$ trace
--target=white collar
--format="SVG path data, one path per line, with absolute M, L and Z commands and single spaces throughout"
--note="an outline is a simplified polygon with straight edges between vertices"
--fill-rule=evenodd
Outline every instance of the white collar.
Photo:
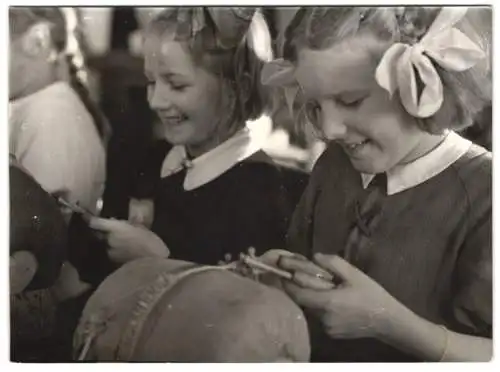
M 233 167 L 240 162 L 246 159 L 262 149 L 264 142 L 263 136 L 258 132 L 245 127 L 229 139 L 210 151 L 190 161 L 187 157 L 186 149 L 183 145 L 174 146 L 168 154 L 163 162 L 161 170 L 161 178 L 167 177 L 180 171 L 184 168 L 187 168 L 186 176 L 183 185 L 185 190 L 192 190 L 205 184 L 215 179 Z
M 472 143 L 451 130 L 442 142 L 437 147 L 427 154 L 410 163 L 397 166 L 387 172 L 387 194 L 390 195 L 398 193 L 418 185 L 437 175 L 446 169 L 466 153 L 469 149 Z M 374 177 L 374 175 L 361 173 L 363 187 L 366 189 Z

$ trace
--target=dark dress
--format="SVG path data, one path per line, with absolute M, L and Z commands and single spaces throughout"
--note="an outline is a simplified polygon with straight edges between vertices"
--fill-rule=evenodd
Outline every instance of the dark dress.
M 258 254 L 270 249 L 284 249 L 286 245 L 286 232 L 295 207 L 307 183 L 307 174 L 294 170 L 281 167 L 266 161 L 257 161 L 252 157 L 237 164 L 214 180 L 192 190 L 184 191 L 183 184 L 186 173 L 185 170 L 161 179 L 156 188 L 154 200 L 155 211 L 152 229 L 167 245 L 171 252 L 171 258 L 206 264 L 216 264 L 228 254 L 237 259 L 240 252 L 246 252 L 250 247 L 254 247 Z
M 419 185 L 385 197 L 377 227 L 371 232 L 370 241 L 359 260 L 354 264 L 385 288 L 395 298 L 418 315 L 434 323 L 444 325 L 453 331 L 491 338 L 492 330 L 492 213 L 491 153 L 473 144 L 468 152 L 445 170 Z M 351 230 L 356 223 L 355 202 L 363 190 L 360 174 L 352 167 L 348 158 L 339 146 L 333 144 L 320 158 L 313 171 L 310 182 L 296 211 L 290 228 L 290 249 L 301 252 L 309 256 L 316 252 L 345 256 L 344 248 Z M 332 340 L 323 333 L 315 320 L 311 318 L 312 342 L 312 360 L 325 362 L 340 361 L 369 362 L 414 361 L 414 358 L 374 339 Z

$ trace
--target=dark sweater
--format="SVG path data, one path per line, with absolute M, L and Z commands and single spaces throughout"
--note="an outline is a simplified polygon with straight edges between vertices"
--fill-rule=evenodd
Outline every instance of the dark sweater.
M 225 254 L 231 254 L 232 258 L 237 258 L 240 252 L 246 252 L 249 247 L 255 247 L 258 254 L 270 249 L 284 249 L 286 232 L 293 211 L 307 182 L 307 175 L 297 171 L 279 167 L 270 163 L 247 160 L 238 164 L 212 181 L 193 190 L 187 191 L 183 189 L 185 170 L 162 179 L 157 188 L 154 200 L 155 212 L 152 230 L 162 238 L 171 251 L 171 258 L 185 260 L 205 264 L 215 264 L 224 259 Z
M 414 187 L 386 197 L 383 203 L 381 217 L 376 230 L 372 232 L 370 248 L 362 269 L 404 305 L 423 318 L 458 332 L 491 337 L 492 323 L 492 298 L 491 193 L 491 153 L 474 145 L 467 153 L 441 173 Z M 295 213 L 290 230 L 290 248 L 311 255 L 316 252 L 343 255 L 343 250 L 350 230 L 355 223 L 354 202 L 363 189 L 360 175 L 352 166 L 348 158 L 340 147 L 332 145 L 320 158 L 311 176 L 311 180 Z M 345 341 L 328 339 L 312 319 L 313 361 L 407 361 L 415 359 L 379 342 L 371 339 Z

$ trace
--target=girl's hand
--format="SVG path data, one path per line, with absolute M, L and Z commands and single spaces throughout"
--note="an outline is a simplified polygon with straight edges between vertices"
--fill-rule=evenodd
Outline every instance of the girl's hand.
M 93 229 L 105 234 L 105 238 L 110 248 L 108 254 L 111 260 L 117 263 L 122 264 L 138 258 L 152 256 L 166 258 L 169 256 L 169 250 L 163 241 L 153 232 L 142 226 L 136 226 L 126 221 L 94 217 L 89 220 L 89 226 Z
M 325 332 L 332 338 L 355 338 L 374 337 L 378 338 L 390 332 L 390 320 L 403 309 L 403 306 L 375 281 L 353 266 L 338 256 L 318 254 L 314 256 L 314 263 L 283 257 L 279 263 L 281 268 L 294 273 L 293 281 L 283 281 L 284 289 L 298 304 L 317 315 L 323 324 Z M 341 284 L 334 286 L 325 276 L 325 271 L 336 279 L 340 279 Z

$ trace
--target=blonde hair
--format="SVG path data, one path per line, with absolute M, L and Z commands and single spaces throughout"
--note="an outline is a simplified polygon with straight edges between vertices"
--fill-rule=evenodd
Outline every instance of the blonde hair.
M 343 40 L 363 35 L 372 35 L 386 46 L 384 50 L 367 47 L 376 61 L 380 60 L 383 54 L 393 43 L 400 42 L 414 45 L 425 35 L 441 9 L 436 7 L 318 7 L 316 8 L 300 8 L 286 30 L 283 51 L 284 58 L 296 62 L 299 53 L 302 48 L 317 50 L 327 49 Z M 432 117 L 416 120 L 422 129 L 431 133 L 439 133 L 447 128 L 460 130 L 473 124 L 475 116 L 491 101 L 491 68 L 489 63 L 481 64 L 463 72 L 449 71 L 434 63 L 443 84 L 443 105 Z M 456 26 L 488 53 L 491 48 L 491 33 L 477 21 L 478 17 L 474 12 L 474 8 L 470 8 L 465 17 Z M 483 17 L 491 17 L 491 8 L 483 8 Z
M 183 27 L 187 20 L 179 16 L 185 8 L 176 8 L 159 12 L 146 29 L 146 38 L 149 33 L 162 37 L 166 33 L 175 33 L 175 40 L 187 43 L 195 63 L 228 82 L 232 92 L 223 92 L 223 94 L 233 95 L 235 100 L 234 109 L 231 115 L 233 121 L 242 124 L 248 120 L 255 120 L 267 110 L 269 101 L 267 88 L 263 87 L 260 81 L 260 73 L 263 63 L 272 59 L 272 52 L 270 32 L 263 16 L 260 12 L 256 11 L 249 26 L 242 35 L 240 41 L 233 47 L 222 49 L 213 44 L 213 34 L 224 32 L 217 28 L 215 24 L 207 21 L 207 26 L 195 34 L 179 35 L 175 32 L 179 27 Z

